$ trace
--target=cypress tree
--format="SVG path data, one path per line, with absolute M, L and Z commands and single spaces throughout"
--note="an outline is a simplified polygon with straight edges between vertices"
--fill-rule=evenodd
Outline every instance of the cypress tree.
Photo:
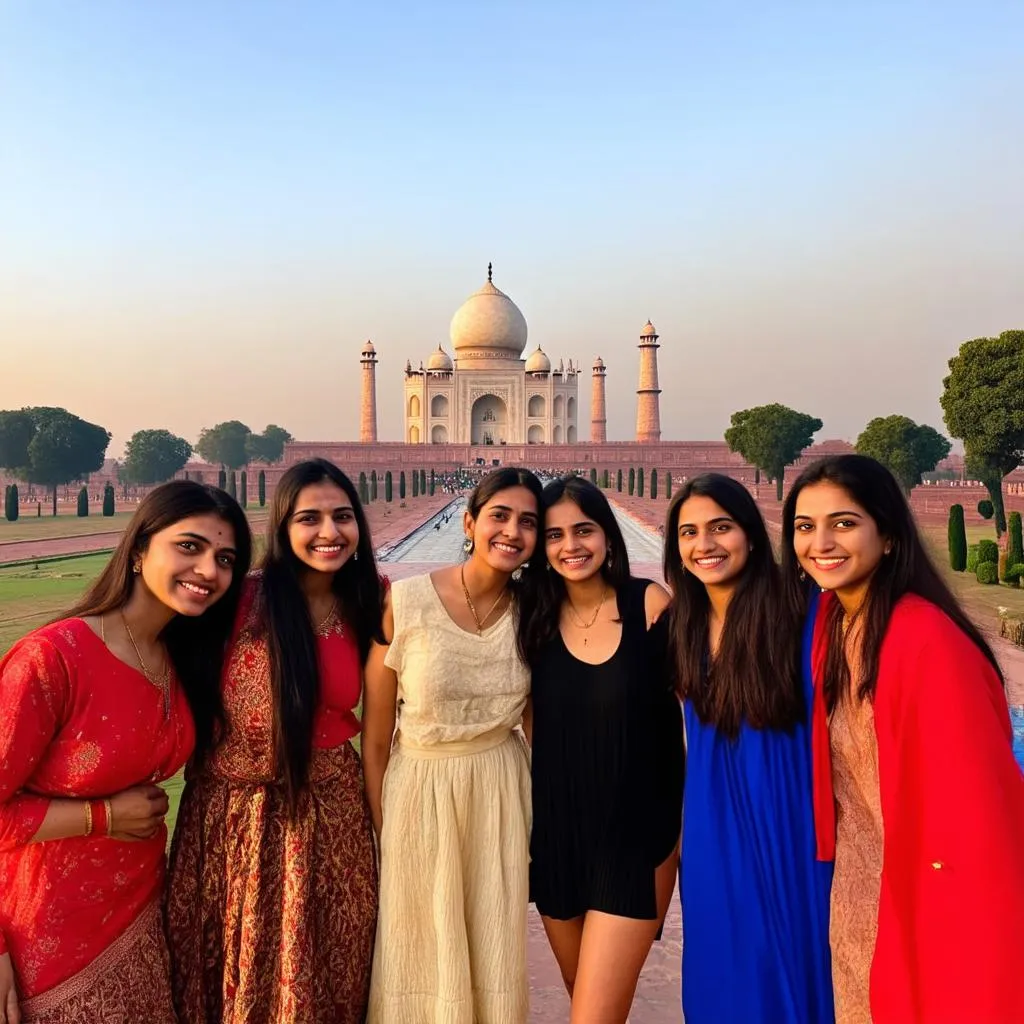
M 621 493 L 623 488 L 623 474 L 621 468 L 617 470 L 616 479 L 616 488 L 617 492 Z
M 1009 514 L 1008 521 L 1008 545 L 1006 555 L 1006 562 L 1008 570 L 1012 570 L 1024 563 L 1024 537 L 1022 537 L 1022 518 L 1020 512 L 1014 511 Z M 1017 582 L 1016 578 L 1008 571 L 1006 578 L 1008 582 Z
M 243 470 L 242 469 L 240 479 L 240 503 L 243 508 L 247 508 L 248 498 L 247 471 Z
M 628 492 L 629 496 L 634 496 L 636 485 L 636 473 L 635 469 L 631 467 L 629 470 L 628 481 Z
M 642 467 L 638 469 L 637 476 L 637 493 L 639 497 L 644 497 L 644 472 Z
M 657 469 L 651 471 L 650 490 L 650 497 L 655 500 L 658 496 L 658 478 Z
M 370 493 L 371 501 L 378 501 L 378 478 L 376 470 L 372 470 L 370 478 Z
M 435 472 L 432 467 L 430 471 L 429 482 L 429 490 L 430 496 L 434 496 L 436 484 L 435 477 Z
M 218 488 L 222 490 L 227 490 L 227 475 L 225 469 L 222 467 L 218 472 Z
M 404 471 L 400 471 L 399 486 L 399 496 L 400 500 L 404 500 L 406 496 L 406 479 Z
M 386 471 L 385 478 L 385 499 L 389 504 L 393 499 L 393 479 L 391 471 Z
M 415 499 L 419 494 L 419 471 L 414 470 L 412 474 L 412 495 Z
M 236 472 L 232 470 L 227 481 L 227 491 L 230 496 L 237 499 L 237 481 Z
M 961 572 L 966 569 L 967 559 L 967 545 L 964 512 L 962 504 L 955 504 L 950 507 L 948 525 L 948 548 L 951 568 L 955 571 Z
M 264 507 L 266 500 L 266 483 L 265 472 L 261 470 L 258 476 L 258 500 L 260 507 Z
M 358 480 L 358 494 L 361 503 L 366 504 L 369 498 L 368 482 L 367 477 L 365 472 L 360 472 Z
M 426 494 L 426 471 L 423 469 L 420 470 L 419 491 L 421 495 Z
M 17 520 L 18 511 L 17 506 L 17 490 L 16 485 L 7 485 L 5 489 L 5 517 L 8 521 L 13 522 Z
M 77 507 L 77 513 L 78 517 L 87 517 L 89 514 L 89 504 L 88 491 L 86 486 L 82 486 L 78 492 Z
M 672 480 L 671 473 L 667 471 L 665 477 L 665 490 L 666 498 L 670 499 L 672 495 Z
M 115 493 L 112 485 L 109 482 L 104 489 L 102 513 L 104 517 L 112 517 L 115 513 Z

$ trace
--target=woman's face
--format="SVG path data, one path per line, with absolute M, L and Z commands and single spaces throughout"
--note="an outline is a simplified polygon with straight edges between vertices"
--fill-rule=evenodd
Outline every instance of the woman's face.
M 495 571 L 511 573 L 529 560 L 536 550 L 539 519 L 537 502 L 532 492 L 524 486 L 514 486 L 497 492 L 480 510 L 475 520 L 467 511 L 464 517 L 464 527 L 467 537 L 474 541 L 473 557 L 481 559 Z
M 177 614 L 196 616 L 203 614 L 225 594 L 232 583 L 236 554 L 234 528 L 213 512 L 184 519 L 152 535 L 145 550 L 135 558 L 134 565 L 143 584 L 154 597 Z
M 303 565 L 314 571 L 335 574 L 357 551 L 359 540 L 359 529 L 352 502 L 343 489 L 329 479 L 305 487 L 299 492 L 287 524 L 287 533 L 292 552 Z
M 744 531 L 728 512 L 710 497 L 694 494 L 680 505 L 676 532 L 679 554 L 684 570 L 691 573 L 708 588 L 726 586 L 737 582 L 749 558 L 750 544 Z
M 599 573 L 608 555 L 607 537 L 602 527 L 585 515 L 578 505 L 568 498 L 563 498 L 546 511 L 544 529 L 546 557 L 552 569 L 570 582 L 582 582 Z
M 827 482 L 820 482 L 803 488 L 798 495 L 795 508 L 793 547 L 802 569 L 823 589 L 850 592 L 866 586 L 887 550 L 889 541 L 879 533 L 875 520 L 840 486 Z

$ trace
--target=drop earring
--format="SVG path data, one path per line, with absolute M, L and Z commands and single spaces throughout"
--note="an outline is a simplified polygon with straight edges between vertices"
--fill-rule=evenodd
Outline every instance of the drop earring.
M 468 556 L 471 555 L 474 549 L 474 542 L 472 538 L 467 536 L 462 546 L 464 554 Z

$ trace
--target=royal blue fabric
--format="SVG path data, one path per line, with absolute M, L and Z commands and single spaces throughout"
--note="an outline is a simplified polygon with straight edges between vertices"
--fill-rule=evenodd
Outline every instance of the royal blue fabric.
M 682 1001 L 686 1024 L 734 1022 L 790 1022 L 830 1024 L 834 1019 L 828 927 L 832 864 L 816 861 L 812 797 L 810 716 L 812 705 L 810 651 L 813 628 L 813 609 L 804 634 L 804 682 L 806 721 L 790 733 L 744 727 L 734 742 L 700 721 L 688 701 L 684 706 L 687 740 L 687 768 L 680 877 L 683 928 Z

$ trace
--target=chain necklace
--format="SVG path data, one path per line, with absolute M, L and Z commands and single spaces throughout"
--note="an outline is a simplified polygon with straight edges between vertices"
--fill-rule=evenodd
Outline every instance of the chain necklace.
M 506 592 L 503 587 L 497 598 L 483 617 L 479 616 L 465 580 L 464 566 L 460 566 L 460 578 L 464 594 L 467 604 L 477 628 L 477 635 L 482 636 L 484 624 L 490 617 L 504 597 Z
M 600 612 L 607 598 L 608 590 L 606 585 L 602 592 L 602 597 L 594 611 L 593 615 L 589 622 L 585 622 L 577 612 L 571 599 L 567 597 L 567 602 L 572 616 L 575 620 L 577 625 L 584 630 L 589 630 L 596 622 Z M 585 635 L 582 643 L 587 647 L 589 638 Z
M 160 677 L 156 677 L 150 671 L 144 660 L 122 609 L 120 613 L 123 626 L 134 650 L 142 672 L 147 681 L 161 691 L 163 698 L 164 718 L 170 718 L 170 669 L 165 661 L 164 671 Z M 101 620 L 101 633 L 102 631 L 102 618 Z
M 314 630 L 315 635 L 325 635 L 324 633 L 325 629 L 337 610 L 337 598 L 335 597 L 325 617 Z

